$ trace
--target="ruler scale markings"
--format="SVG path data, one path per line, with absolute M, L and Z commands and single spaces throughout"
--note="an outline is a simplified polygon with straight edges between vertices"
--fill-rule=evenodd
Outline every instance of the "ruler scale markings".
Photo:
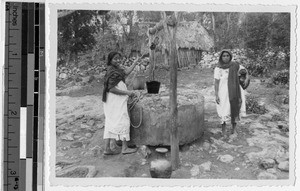
M 4 183 L 5 191 L 18 190 L 43 190 L 43 165 L 44 133 L 44 110 L 45 88 L 45 29 L 45 5 L 38 3 L 30 3 L 12 2 L 6 4 L 6 25 L 5 48 L 5 105 L 5 118 L 4 122 L 5 126 L 4 130 L 5 134 L 4 145 L 5 145 L 4 154 L 4 160 L 5 164 L 4 171 Z
M 5 124 L 5 128 L 8 128 L 12 131 L 17 132 L 14 134 L 7 134 L 7 153 L 6 167 L 4 172 L 6 177 L 6 190 L 19 190 L 19 165 L 20 152 L 18 148 L 20 135 L 19 129 L 20 123 L 20 119 L 14 117 L 20 117 L 20 89 L 16 89 L 16 98 L 19 98 L 14 100 L 15 96 L 7 96 L 7 104 L 8 109 L 7 124 Z M 8 67 L 8 71 L 6 79 L 15 72 L 11 72 L 15 68 L 18 73 L 21 69 L 21 60 L 15 59 L 14 63 L 10 63 L 13 61 L 9 58 L 21 58 L 21 30 L 13 30 L 16 29 L 21 29 L 22 15 L 21 3 L 7 3 L 6 7 L 9 13 L 7 18 L 9 22 L 6 26 L 8 30 L 6 36 L 8 36 L 7 41 L 8 47 L 5 54 L 7 58 L 6 61 L 7 65 L 12 64 L 16 66 L 12 68 Z M 11 86 L 15 87 L 19 87 L 21 82 L 17 80 L 10 83 L 6 80 L 6 85 L 8 88 L 8 94 L 11 94 Z M 17 79 L 21 80 L 20 79 L 21 75 L 17 75 Z M 9 36 L 14 36 L 14 38 L 9 38 Z M 13 102 L 15 104 L 9 104 Z M 8 132 L 8 129 L 5 131 Z M 10 153 L 10 155 L 7 154 Z

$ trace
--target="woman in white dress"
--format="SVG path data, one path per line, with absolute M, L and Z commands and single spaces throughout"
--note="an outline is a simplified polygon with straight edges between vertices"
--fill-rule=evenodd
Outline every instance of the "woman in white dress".
M 105 145 L 104 154 L 107 155 L 119 154 L 121 150 L 112 150 L 110 147 L 110 143 L 118 140 L 122 140 L 122 148 L 121 152 L 124 154 L 128 154 L 136 152 L 137 149 L 128 148 L 127 143 L 130 139 L 129 132 L 130 134 L 130 120 L 127 108 L 127 101 L 130 96 L 134 96 L 134 91 L 128 91 L 125 82 L 125 78 L 132 72 L 134 68 L 137 64 L 138 58 L 134 61 L 133 65 L 126 70 L 123 69 L 119 66 L 121 57 L 120 53 L 116 52 L 112 52 L 108 54 L 107 70 L 106 74 L 104 78 L 104 86 L 102 99 L 103 103 L 105 119 L 105 124 L 104 135 Z
M 217 112 L 220 118 L 222 126 L 222 133 L 225 138 L 226 134 L 226 122 L 231 122 L 232 128 L 231 132 L 232 134 L 236 133 L 236 120 L 240 120 L 240 116 L 245 116 L 246 112 L 245 93 L 239 82 L 239 71 L 245 68 L 237 63 L 232 61 L 232 53 L 228 50 L 223 50 L 220 55 L 218 64 L 214 71 L 215 87 L 215 91 Z M 249 84 L 249 76 L 247 73 L 244 84 Z

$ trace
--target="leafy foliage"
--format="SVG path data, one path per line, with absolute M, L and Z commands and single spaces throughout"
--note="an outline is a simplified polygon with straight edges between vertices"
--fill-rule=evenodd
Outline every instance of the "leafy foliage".
M 267 46 L 268 36 L 270 32 L 270 22 L 272 18 L 272 13 L 248 13 L 246 17 L 245 21 L 243 24 L 243 28 L 242 30 L 245 36 L 244 38 L 246 47 L 251 49 L 255 51 L 264 50 Z
M 247 98 L 246 96 L 246 111 L 250 113 L 261 114 L 265 114 L 267 111 L 265 107 L 260 105 L 259 104 L 256 97 L 252 96 L 248 96 Z
M 289 83 L 289 70 L 285 70 L 287 69 L 280 71 L 279 71 L 272 75 L 272 82 L 277 85 L 280 84 L 284 85 Z
M 75 60 L 79 52 L 87 51 L 92 49 L 96 43 L 95 39 L 93 35 L 96 31 L 98 23 L 100 22 L 96 19 L 97 13 L 98 15 L 97 11 L 78 10 L 64 17 L 59 18 L 58 27 L 58 50 L 59 56 L 63 54 L 63 55 L 74 56 Z
M 153 26 L 162 19 L 160 11 L 109 11 L 103 10 L 99 11 L 87 10 L 77 10 L 68 15 L 58 19 L 58 63 L 61 64 L 77 59 L 78 54 L 92 54 L 91 59 L 95 61 L 104 59 L 108 52 L 115 50 L 121 52 L 126 56 L 131 56 L 145 51 L 145 47 L 147 47 L 147 29 Z M 278 52 L 282 51 L 286 55 L 283 61 L 288 69 L 290 60 L 289 56 L 290 40 L 290 13 L 253 13 L 231 12 L 183 12 L 179 18 L 179 22 L 197 21 L 202 24 L 215 41 L 215 52 L 225 48 L 232 49 L 248 49 L 247 57 L 251 59 L 251 62 L 244 64 L 252 76 L 261 76 L 269 73 L 270 69 L 274 68 L 278 60 Z M 270 57 L 269 52 L 275 52 Z

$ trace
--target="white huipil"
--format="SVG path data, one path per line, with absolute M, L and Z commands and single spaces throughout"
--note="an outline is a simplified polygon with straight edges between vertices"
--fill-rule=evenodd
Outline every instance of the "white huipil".
M 104 102 L 103 106 L 104 108 L 105 120 L 104 139 L 111 138 L 118 140 L 122 140 L 123 142 L 124 137 L 128 142 L 130 139 L 130 134 L 129 136 L 130 128 L 130 120 L 127 108 L 127 103 L 129 96 L 127 95 L 119 95 L 112 93 L 108 92 L 107 94 L 107 98 L 106 102 Z M 118 89 L 123 90 L 127 90 L 127 88 L 126 84 L 122 81 L 120 81 L 115 87 Z
M 231 120 L 231 118 L 230 113 L 231 115 L 230 106 L 229 96 L 228 87 L 228 80 L 229 68 L 227 69 L 222 69 L 218 67 L 217 66 L 214 70 L 214 78 L 218 80 L 220 80 L 219 85 L 219 89 L 218 96 L 219 94 L 220 103 L 218 104 L 216 104 L 218 116 L 220 117 L 221 123 L 222 124 Z M 241 91 L 241 95 L 242 103 L 240 111 L 240 117 L 245 117 L 246 115 L 246 107 L 245 92 L 241 86 L 240 87 Z M 241 64 L 239 70 L 244 69 L 245 69 Z

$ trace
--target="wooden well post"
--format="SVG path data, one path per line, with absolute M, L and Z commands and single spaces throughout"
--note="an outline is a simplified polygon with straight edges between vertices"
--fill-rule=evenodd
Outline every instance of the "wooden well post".
M 154 34 L 158 31 L 163 29 L 166 37 L 165 41 L 166 45 L 165 53 L 167 56 L 165 60 L 169 62 L 170 70 L 170 90 L 169 88 L 170 96 L 170 113 L 168 123 L 168 127 L 170 131 L 171 153 L 171 157 L 172 169 L 175 170 L 179 168 L 179 162 L 180 164 L 179 155 L 179 147 L 178 128 L 178 124 L 177 119 L 178 119 L 177 96 L 177 74 L 178 60 L 176 42 L 177 20 L 177 14 L 176 12 L 171 15 L 167 16 L 165 12 L 162 12 L 162 16 L 163 20 L 154 27 L 149 30 L 149 37 Z M 153 63 L 150 64 L 153 65 Z

